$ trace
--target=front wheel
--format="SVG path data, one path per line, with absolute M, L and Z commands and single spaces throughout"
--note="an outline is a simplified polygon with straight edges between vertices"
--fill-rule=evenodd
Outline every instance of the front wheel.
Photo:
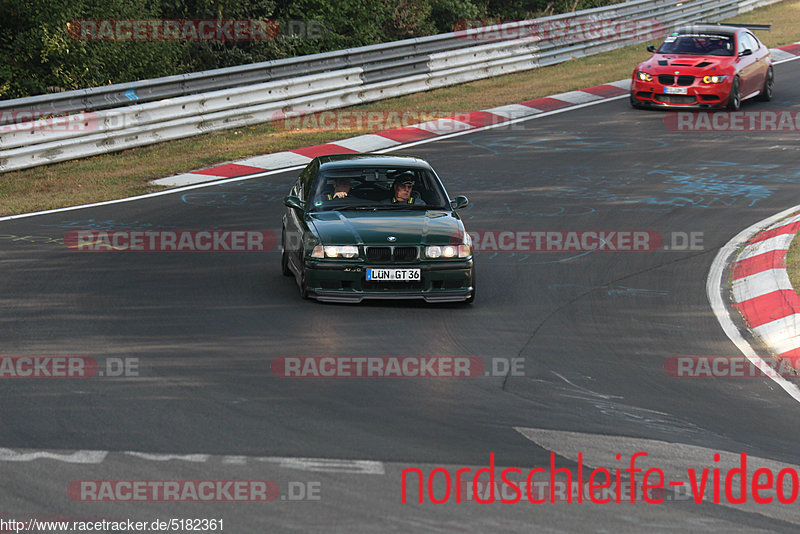
M 471 304 L 474 302 L 476 291 L 476 287 L 475 270 L 473 266 L 472 275 L 471 273 L 472 285 L 472 291 L 470 295 L 464 302 L 466 304 Z
M 634 97 L 633 93 L 630 93 L 629 98 L 630 104 L 633 108 L 640 109 L 643 107 L 641 103 Z
M 727 106 L 729 110 L 734 111 L 739 110 L 741 103 L 740 85 L 740 81 L 738 77 L 733 80 Z
M 286 233 L 284 228 L 282 232 L 282 247 L 281 262 L 282 274 L 286 276 L 291 276 L 292 273 L 289 267 L 288 255 L 286 249 Z
M 757 98 L 761 101 L 768 101 L 772 100 L 774 91 L 774 74 L 772 66 L 770 66 L 765 77 L 764 84 L 762 90 Z
M 307 285 L 306 274 L 305 266 L 301 263 L 299 268 L 300 272 L 299 281 L 298 283 L 300 295 L 302 299 L 309 299 L 309 293 Z M 301 258 L 304 257 L 301 253 Z

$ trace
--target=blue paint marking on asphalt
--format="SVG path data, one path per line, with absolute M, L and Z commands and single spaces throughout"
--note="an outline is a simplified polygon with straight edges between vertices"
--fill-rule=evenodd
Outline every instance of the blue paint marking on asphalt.
M 596 209 L 588 206 L 582 206 L 578 207 L 574 206 L 566 207 L 560 206 L 553 208 L 557 211 L 548 213 L 544 212 L 532 213 L 533 216 L 549 217 L 568 216 L 579 216 L 588 215 L 596 212 Z
M 587 166 L 537 167 L 532 187 L 520 190 L 518 185 L 509 185 L 509 192 L 518 197 L 530 197 L 531 203 L 511 208 L 504 201 L 498 206 L 496 202 L 488 203 L 475 202 L 475 210 L 470 216 L 544 216 L 589 215 L 603 209 L 602 203 L 615 204 L 614 209 L 625 211 L 639 211 L 663 213 L 678 208 L 703 208 L 738 205 L 753 207 L 760 201 L 770 198 L 781 184 L 800 183 L 800 167 L 788 167 L 773 163 L 753 164 L 711 160 L 688 164 L 677 164 L 668 168 L 650 168 L 637 173 L 635 169 L 618 169 L 618 175 L 602 174 Z M 501 174 L 493 176 L 494 182 L 487 187 L 467 182 L 473 173 L 467 171 L 462 173 L 460 187 L 464 189 L 479 188 L 486 191 L 503 192 L 505 182 Z M 593 201 L 589 206 L 560 207 L 558 201 Z M 654 195 L 650 186 L 655 176 L 665 187 Z M 551 199 L 556 206 L 538 207 L 536 199 Z M 638 187 L 647 188 L 645 194 L 637 195 Z M 537 176 L 545 176 L 547 180 L 544 184 Z
M 759 178 L 761 182 L 784 183 L 796 183 L 800 182 L 800 166 L 793 169 L 787 169 L 778 164 L 744 164 L 737 162 L 711 161 L 702 161 L 690 166 L 694 168 L 733 168 L 739 170 L 751 168 L 753 169 L 767 171 L 776 171 L 769 173 L 763 172 L 759 177 L 744 173 L 732 174 L 725 173 L 720 176 L 741 180 L 747 180 L 755 178 Z M 686 168 L 690 165 L 682 165 Z
M 480 210 L 479 216 L 523 217 L 561 217 L 582 216 L 589 215 L 596 212 L 595 208 L 587 206 L 558 206 L 541 209 L 537 206 L 531 206 L 527 209 L 519 206 L 513 208 L 509 206 L 507 202 L 503 202 L 499 208 L 491 208 L 484 210 Z M 474 218 L 475 214 L 470 214 L 469 219 Z
M 741 199 L 748 201 L 749 208 L 759 201 L 770 197 L 774 191 L 770 188 L 745 182 L 744 175 L 732 175 L 704 172 L 696 173 L 674 170 L 651 170 L 647 175 L 660 175 L 666 177 L 666 182 L 677 185 L 666 189 L 665 193 L 669 194 L 684 195 L 672 199 L 671 205 L 680 205 L 700 207 L 708 207 L 715 204 L 729 206 L 734 204 Z M 663 199 L 653 198 L 643 200 L 648 203 L 664 204 Z
M 671 144 L 667 141 L 643 137 L 635 138 L 585 137 L 566 134 L 547 137 L 529 138 L 523 138 L 519 136 L 496 137 L 491 135 L 477 136 L 466 141 L 471 145 L 497 155 L 501 154 L 516 153 L 526 150 L 545 152 L 549 153 L 566 151 L 575 152 L 596 152 L 642 150 L 652 150 L 667 147 Z

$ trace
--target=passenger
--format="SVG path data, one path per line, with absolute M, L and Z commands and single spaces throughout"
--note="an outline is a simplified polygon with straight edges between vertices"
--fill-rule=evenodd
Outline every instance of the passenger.
M 350 193 L 352 184 L 352 179 L 349 177 L 336 177 L 334 184 L 334 190 L 326 196 L 327 200 L 339 199 L 348 197 Z

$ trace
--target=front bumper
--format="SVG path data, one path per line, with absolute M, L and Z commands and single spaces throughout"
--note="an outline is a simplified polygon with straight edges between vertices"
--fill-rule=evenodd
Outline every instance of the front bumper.
M 365 299 L 423 299 L 428 302 L 463 302 L 471 296 L 474 290 L 474 267 L 472 258 L 465 260 L 454 261 L 383 264 L 350 263 L 323 261 L 306 261 L 305 267 L 306 281 L 309 297 L 325 302 L 360 302 Z M 418 282 L 367 282 L 366 277 L 367 267 L 388 268 L 420 268 L 422 279 Z
M 727 104 L 731 88 L 731 82 L 727 81 L 717 84 L 703 84 L 698 76 L 692 85 L 684 86 L 672 85 L 668 86 L 658 83 L 656 76 L 651 82 L 642 81 L 634 76 L 631 86 L 631 100 L 639 105 L 656 107 L 679 108 L 701 108 L 699 109 L 722 107 Z M 678 87 L 686 89 L 686 95 L 666 94 L 667 87 L 677 88 Z

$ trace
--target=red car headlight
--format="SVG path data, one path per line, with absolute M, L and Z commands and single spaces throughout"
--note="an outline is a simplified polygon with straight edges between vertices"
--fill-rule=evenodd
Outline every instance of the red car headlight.
M 726 77 L 725 75 L 707 75 L 702 78 L 703 83 L 708 84 L 716 84 L 725 82 Z

